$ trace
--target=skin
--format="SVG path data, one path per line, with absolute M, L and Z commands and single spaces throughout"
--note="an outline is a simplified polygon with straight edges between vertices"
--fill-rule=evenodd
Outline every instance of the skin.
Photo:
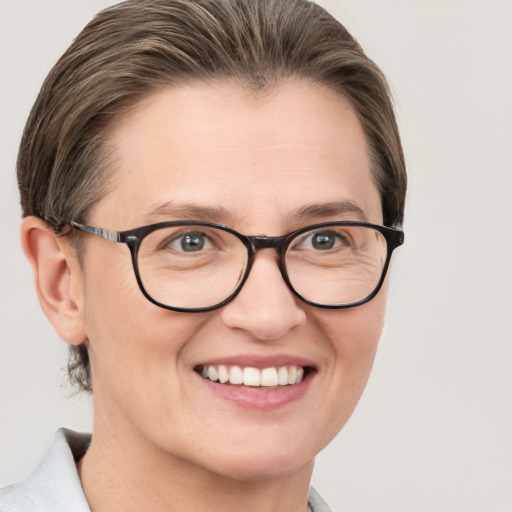
M 240 502 L 246 511 L 306 511 L 307 492 L 315 455 L 332 439 L 350 417 L 367 381 L 383 325 L 386 287 L 370 302 L 349 310 L 323 310 L 304 304 L 288 290 L 277 268 L 275 251 L 267 249 L 259 252 L 243 291 L 231 303 L 213 312 L 193 314 L 171 312 L 150 304 L 137 287 L 127 247 L 88 235 L 82 269 L 66 238 L 55 237 L 40 220 L 29 217 L 23 221 L 22 236 L 25 251 L 33 264 L 39 296 L 46 313 L 63 339 L 76 344 L 88 339 L 93 375 L 95 424 L 92 445 L 79 466 L 84 490 L 94 512 L 124 510 L 240 510 Z M 187 204 L 223 209 L 220 218 L 199 219 L 223 223 L 245 234 L 281 235 L 314 223 L 333 220 L 364 220 L 382 223 L 381 202 L 372 177 L 364 134 L 352 108 L 340 95 L 318 85 L 302 81 L 286 81 L 260 97 L 225 82 L 165 89 L 146 99 L 117 125 L 109 142 L 115 153 L 115 187 L 94 207 L 88 224 L 121 231 L 154 222 L 183 218 L 185 212 L 172 211 L 171 207 Z M 304 358 L 316 368 L 303 396 L 271 411 L 244 407 L 213 394 L 193 368 L 201 362 L 239 356 L 254 358 L 279 356 Z M 296 210 L 312 204 L 325 204 L 345 200 L 360 207 L 363 217 L 353 212 L 325 212 L 305 217 Z

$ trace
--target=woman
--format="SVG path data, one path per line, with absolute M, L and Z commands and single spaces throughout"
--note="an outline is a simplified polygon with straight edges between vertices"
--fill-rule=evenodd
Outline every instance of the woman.
M 0 510 L 208 510 L 325 511 L 329 508 L 309 485 L 315 455 L 337 434 L 352 413 L 368 378 L 383 323 L 387 285 L 386 274 L 392 251 L 403 243 L 402 223 L 406 181 L 402 150 L 385 78 L 342 26 L 319 7 L 303 1 L 155 0 L 122 3 L 100 13 L 82 32 L 47 77 L 27 124 L 19 152 L 18 173 L 23 213 L 22 244 L 31 263 L 42 308 L 63 340 L 71 345 L 70 374 L 75 384 L 94 393 L 93 438 L 61 430 L 42 463 L 28 479 L 0 492 Z

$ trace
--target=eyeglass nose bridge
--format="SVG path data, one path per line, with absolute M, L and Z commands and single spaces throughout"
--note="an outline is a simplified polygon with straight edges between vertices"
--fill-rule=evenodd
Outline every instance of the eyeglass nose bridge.
M 240 284 L 239 292 L 248 278 L 253 266 L 255 256 L 261 249 L 274 249 L 277 254 L 277 265 L 285 284 L 291 291 L 291 292 L 300 297 L 292 286 L 288 276 L 284 261 L 284 254 L 286 250 L 290 235 L 275 236 L 256 235 L 244 237 L 250 244 L 251 250 L 244 278 Z
M 278 253 L 281 253 L 284 246 L 287 240 L 288 236 L 273 236 L 257 235 L 247 237 L 251 244 L 252 252 L 255 253 L 262 249 L 272 248 L 276 249 Z

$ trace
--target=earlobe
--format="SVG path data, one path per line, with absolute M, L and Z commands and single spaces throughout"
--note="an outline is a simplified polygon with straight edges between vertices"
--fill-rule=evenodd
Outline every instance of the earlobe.
M 21 239 L 24 252 L 32 266 L 36 288 L 40 304 L 44 312 L 61 338 L 68 343 L 77 345 L 85 341 L 87 337 L 84 326 L 82 300 L 83 295 L 82 282 L 82 272 L 74 249 L 66 238 L 55 234 L 52 228 L 42 220 L 36 217 L 30 216 L 23 219 L 21 227 Z

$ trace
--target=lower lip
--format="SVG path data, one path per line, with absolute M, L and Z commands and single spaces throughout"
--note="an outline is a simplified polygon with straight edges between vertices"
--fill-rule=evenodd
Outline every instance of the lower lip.
M 222 399 L 229 401 L 243 408 L 257 410 L 274 410 L 301 399 L 305 394 L 313 377 L 312 372 L 310 373 L 298 384 L 283 386 L 277 388 L 253 387 L 249 387 L 225 384 L 221 384 L 202 377 L 203 376 L 196 375 L 208 389 Z

